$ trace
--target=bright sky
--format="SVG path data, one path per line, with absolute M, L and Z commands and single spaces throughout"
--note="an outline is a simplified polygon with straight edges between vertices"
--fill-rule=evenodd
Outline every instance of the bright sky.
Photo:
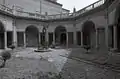
M 63 8 L 70 10 L 72 12 L 74 7 L 77 9 L 75 10 L 79 10 L 97 1 L 99 0 L 58 0 L 58 4 L 59 3 L 63 4 Z

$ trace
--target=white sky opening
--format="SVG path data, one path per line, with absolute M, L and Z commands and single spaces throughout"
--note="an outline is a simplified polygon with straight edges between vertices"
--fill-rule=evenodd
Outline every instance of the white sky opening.
M 63 4 L 63 8 L 70 10 L 70 12 L 73 12 L 73 9 L 75 6 L 76 10 L 79 10 L 97 1 L 99 0 L 58 0 L 58 4 L 59 3 Z

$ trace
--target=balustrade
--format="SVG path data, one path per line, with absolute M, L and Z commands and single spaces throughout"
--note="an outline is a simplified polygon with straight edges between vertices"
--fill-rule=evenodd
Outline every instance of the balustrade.
M 1 5 L 0 3 L 0 10 L 4 11 L 8 13 L 12 14 L 16 16 L 26 17 L 30 18 L 43 19 L 59 19 L 68 18 L 72 18 L 80 15 L 95 8 L 100 6 L 100 5 L 104 4 L 104 0 L 99 0 L 101 1 L 98 1 L 80 10 L 74 13 L 66 13 L 62 14 L 50 15 L 44 16 L 46 15 L 42 15 L 38 13 L 25 12 L 23 11 L 15 10 L 15 13 L 13 13 L 13 9 L 10 8 L 4 5 Z

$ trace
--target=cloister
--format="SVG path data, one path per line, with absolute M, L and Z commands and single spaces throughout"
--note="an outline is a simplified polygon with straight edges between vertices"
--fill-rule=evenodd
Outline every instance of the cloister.
M 85 45 L 89 45 L 93 48 L 97 48 L 98 47 L 101 49 L 105 49 L 109 48 L 120 49 L 120 44 L 119 25 L 120 17 L 119 19 L 120 13 L 119 6 L 120 1 L 118 0 L 110 0 L 112 1 L 106 0 L 100 0 L 78 11 L 73 10 L 75 11 L 72 13 L 61 14 L 53 15 L 39 15 L 35 13 L 28 13 L 14 10 L 14 7 L 13 9 L 9 8 L 6 6 L 0 5 L 0 47 L 1 49 L 5 49 L 9 48 L 10 45 L 13 44 L 17 47 L 36 47 L 43 43 L 44 40 L 46 40 L 50 46 L 53 43 L 57 43 L 60 45 L 67 45 L 65 46 L 73 45 L 77 45 L 81 46 Z M 46 30 L 46 34 L 44 37 L 43 32 L 43 28 L 47 29 Z

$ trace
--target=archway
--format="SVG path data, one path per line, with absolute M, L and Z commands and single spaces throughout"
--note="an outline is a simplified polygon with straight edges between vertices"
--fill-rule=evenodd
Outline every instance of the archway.
M 0 49 L 4 49 L 5 47 L 5 40 L 4 42 L 5 38 L 4 40 L 4 34 L 5 30 L 4 26 L 0 21 Z
M 26 47 L 37 47 L 39 43 L 37 42 L 39 42 L 38 38 L 39 32 L 38 28 L 37 28 L 34 26 L 28 26 L 25 31 L 26 35 Z
M 55 43 L 62 45 L 65 45 L 66 43 L 66 32 L 67 32 L 65 27 L 61 26 L 57 26 L 59 27 L 56 27 L 55 32 Z
M 96 38 L 95 31 L 95 24 L 91 21 L 86 21 L 83 25 L 82 29 L 83 35 L 83 45 L 89 45 L 93 47 L 95 47 L 96 42 L 95 39 L 96 41 L 95 36 Z

